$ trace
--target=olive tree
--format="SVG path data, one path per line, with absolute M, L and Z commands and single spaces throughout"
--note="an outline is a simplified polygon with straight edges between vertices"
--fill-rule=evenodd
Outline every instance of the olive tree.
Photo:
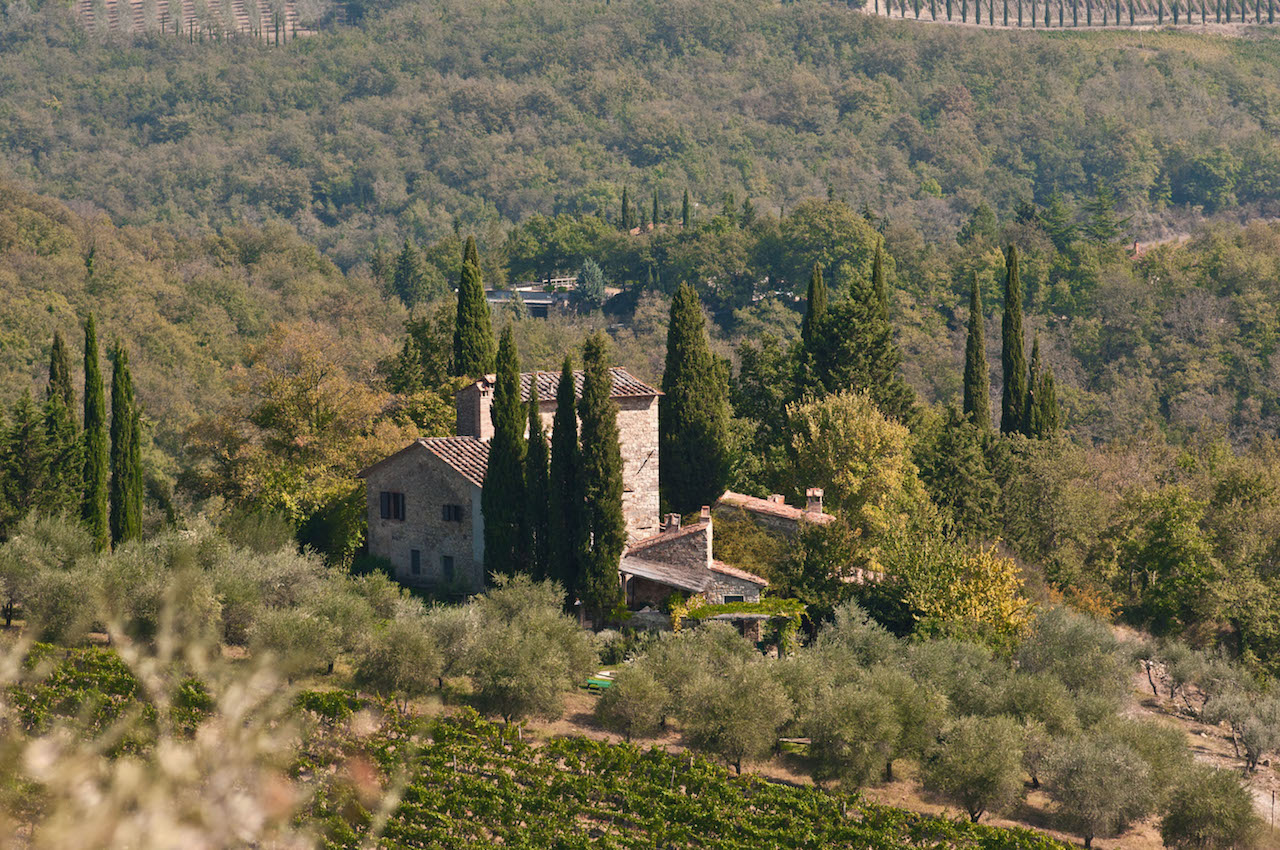
M 1058 804 L 1065 826 L 1083 838 L 1085 848 L 1091 848 L 1094 837 L 1111 837 L 1124 832 L 1131 823 L 1148 815 L 1153 807 L 1153 791 L 1149 775 L 1150 767 L 1130 746 L 1106 736 L 1078 737 L 1062 744 L 1051 760 L 1049 793 Z
M 1018 801 L 1022 792 L 1022 731 L 1015 720 L 1006 716 L 983 717 L 967 716 L 953 721 L 943 732 L 940 743 L 933 749 L 924 766 L 924 783 L 927 788 L 940 792 L 962 806 L 975 824 L 985 813 L 1005 811 Z
M 670 694 L 646 665 L 633 662 L 618 671 L 611 687 L 602 694 L 596 705 L 596 716 L 605 727 L 623 735 L 629 743 L 633 737 L 649 737 L 655 734 L 661 727 Z
M 380 623 L 367 635 L 357 660 L 354 679 L 357 686 L 379 694 L 401 700 L 406 708 L 409 700 L 425 695 L 438 680 L 443 664 L 441 653 L 425 623 L 425 617 L 410 615 Z
M 878 775 L 891 760 L 903 729 L 894 705 L 888 697 L 858 684 L 846 684 L 827 690 L 818 697 L 807 726 L 815 781 L 834 780 L 853 787 L 864 785 Z
M 1254 846 L 1262 824 L 1255 809 L 1252 794 L 1231 771 L 1197 765 L 1187 771 L 1172 793 L 1172 799 L 1160 824 L 1161 837 L 1166 847 L 1182 850 L 1235 850 Z
M 681 708 L 681 720 L 686 739 L 692 749 L 721 757 L 741 773 L 742 763 L 766 757 L 777 745 L 779 729 L 790 719 L 793 708 L 782 686 L 773 675 L 769 665 L 758 657 L 749 661 L 733 661 L 718 669 L 709 666 L 699 673 L 689 691 L 689 702 Z

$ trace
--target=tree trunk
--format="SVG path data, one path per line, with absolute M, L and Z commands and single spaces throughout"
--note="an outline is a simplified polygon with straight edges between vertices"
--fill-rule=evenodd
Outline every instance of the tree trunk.
M 889 783 L 894 781 L 893 762 L 892 758 L 885 761 L 886 762 L 883 775 L 884 782 Z
M 1152 675 L 1152 666 L 1148 663 L 1143 665 L 1144 666 L 1150 686 L 1153 692 L 1153 696 L 1158 698 L 1159 694 Z

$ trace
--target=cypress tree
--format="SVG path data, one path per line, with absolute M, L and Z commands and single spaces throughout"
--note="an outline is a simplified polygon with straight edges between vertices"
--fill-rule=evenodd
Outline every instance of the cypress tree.
M 138 538 L 141 534 L 142 482 L 138 417 L 127 353 L 122 344 L 116 343 L 112 384 L 110 471 L 110 525 L 112 544 L 117 545 Z
M 668 329 L 665 368 L 662 384 L 663 398 L 659 408 L 659 464 L 662 500 L 671 510 L 684 514 L 713 503 L 724 491 L 727 467 L 728 401 L 724 370 L 710 349 L 702 306 L 693 287 L 684 282 L 672 298 Z
M 652 193 L 652 200 L 651 219 L 654 226 L 656 228 L 660 221 L 659 198 L 658 190 L 655 188 Z
M 551 437 L 550 480 L 548 525 L 550 537 L 548 575 L 565 587 L 567 603 L 571 606 L 578 593 L 581 555 L 586 550 L 581 536 L 583 503 L 581 483 L 574 373 L 570 356 L 566 355 L 556 395 L 556 409 Z
M 691 207 L 688 189 L 684 190 L 682 205 L 682 226 L 687 229 L 691 224 Z
M 49 382 L 46 394 L 46 399 L 55 395 L 60 396 L 64 407 L 68 411 L 73 411 L 75 407 L 75 395 L 72 379 L 69 355 L 63 339 L 60 332 L 55 332 L 51 350 L 49 373 Z
M 873 259 L 872 276 L 872 287 L 880 313 L 887 323 L 889 317 L 887 289 L 883 264 L 883 243 L 878 241 Z
M 618 570 L 621 556 L 626 542 L 626 525 L 622 507 L 623 469 L 617 421 L 618 406 L 611 397 L 612 377 L 607 362 L 607 339 L 598 331 L 584 342 L 584 379 L 579 411 L 581 425 L 582 539 L 586 546 L 582 559 L 580 594 L 585 609 L 592 614 L 593 623 L 599 628 L 608 614 L 622 601 Z
M 1027 379 L 1028 369 L 1025 356 L 1022 308 L 1022 292 L 1016 246 L 1010 244 L 1006 257 L 1005 301 L 1002 325 L 1002 353 L 1003 387 L 1001 427 L 1001 433 L 1014 433 L 1022 430 L 1028 392 Z
M 984 319 L 976 271 L 972 277 L 964 379 L 964 412 L 980 430 L 986 430 L 991 426 L 990 403 L 990 386 L 989 369 L 985 352 Z
M 519 362 L 512 330 L 509 325 L 502 334 L 498 349 L 496 381 L 490 413 L 494 429 L 489 451 L 489 459 L 482 491 L 482 505 L 484 520 L 484 562 L 486 574 L 522 572 L 528 563 L 522 545 L 525 538 L 524 520 L 526 509 L 524 478 L 526 410 L 521 400 Z
M 478 269 L 480 268 L 480 263 L 478 255 L 478 247 L 473 235 L 468 237 L 464 244 L 464 248 L 463 261 L 464 265 L 470 263 Z
M 95 319 L 91 313 L 85 324 L 84 371 L 84 468 L 83 477 L 84 489 L 81 504 L 81 515 L 91 535 L 96 549 L 103 552 L 110 544 L 109 505 L 109 468 L 106 401 L 98 348 Z
M 816 332 L 826 314 L 828 301 L 828 290 L 823 277 L 823 272 L 821 264 L 815 263 L 812 271 L 808 289 L 806 310 L 801 329 L 801 338 L 807 346 L 815 337 Z
M 61 395 L 56 393 L 50 395 L 45 402 L 43 416 L 46 448 L 47 490 L 44 506 L 56 513 L 70 515 L 78 509 L 83 486 L 82 475 L 83 459 L 79 437 L 73 415 L 67 408 Z
M 485 298 L 474 238 L 468 237 L 464 253 L 464 261 L 459 285 L 456 320 L 453 341 L 453 375 L 462 377 L 479 378 L 495 369 L 495 348 L 489 308 Z
M 1037 405 L 1037 394 L 1041 373 L 1041 365 L 1038 335 L 1033 338 L 1032 358 L 1030 362 L 1027 386 L 1027 394 L 1022 432 L 1029 437 L 1037 436 L 1039 429 L 1039 416 L 1040 412 Z
M 633 216 L 629 199 L 629 194 L 628 189 L 624 187 L 621 204 L 621 208 L 620 229 L 625 232 L 629 231 L 632 227 L 632 218 Z
M 1061 424 L 1061 418 L 1056 396 L 1056 386 L 1052 370 L 1046 367 L 1041 375 L 1039 389 L 1036 396 L 1038 408 L 1037 422 L 1038 428 L 1036 436 L 1045 439 L 1051 438 L 1057 434 Z
M 549 516 L 550 490 L 549 467 L 549 450 L 541 415 L 536 372 L 530 390 L 528 425 L 528 435 L 524 474 L 526 499 L 525 529 L 526 533 L 525 546 L 530 572 L 536 580 L 549 578 L 550 543 Z

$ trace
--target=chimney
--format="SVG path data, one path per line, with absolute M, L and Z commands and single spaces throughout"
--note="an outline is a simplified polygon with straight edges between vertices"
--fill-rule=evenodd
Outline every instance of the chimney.
M 808 488 L 806 491 L 806 512 L 813 513 L 821 513 L 823 509 L 823 496 L 824 492 L 822 488 Z
M 665 518 L 662 529 L 663 533 L 667 532 L 679 530 L 681 523 L 681 516 L 677 513 L 668 513 Z
M 702 522 L 709 522 L 711 519 L 711 507 L 705 505 L 701 507 L 699 520 Z
M 785 504 L 785 497 L 781 494 L 771 494 L 768 498 L 768 502 L 775 504 Z

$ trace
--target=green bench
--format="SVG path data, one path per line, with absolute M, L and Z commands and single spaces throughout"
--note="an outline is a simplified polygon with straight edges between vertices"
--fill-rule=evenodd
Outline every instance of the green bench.
M 590 677 L 584 686 L 589 692 L 598 694 L 608 689 L 612 686 L 613 682 L 609 679 L 594 677 Z

